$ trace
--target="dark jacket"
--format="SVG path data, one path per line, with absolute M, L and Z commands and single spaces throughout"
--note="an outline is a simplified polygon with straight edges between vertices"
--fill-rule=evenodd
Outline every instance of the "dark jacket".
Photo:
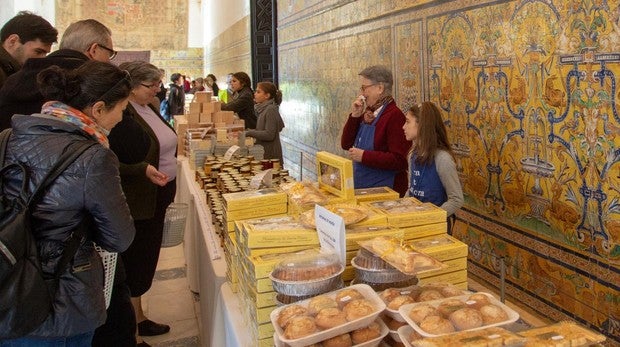
M 258 115 L 257 125 L 255 130 L 249 130 L 246 132 L 246 136 L 254 137 L 257 141 L 255 143 L 264 147 L 264 159 L 279 159 L 281 164 L 283 164 L 282 152 L 282 148 L 279 134 L 284 127 L 284 123 L 279 113 L 279 107 L 273 99 L 272 99 L 256 105 L 255 110 Z
M 16 72 L 21 68 L 21 64 L 14 59 L 0 44 L 0 88 L 3 85 L 8 77 Z
M 185 93 L 183 88 L 171 82 L 170 86 L 170 90 L 168 98 L 170 116 L 179 115 L 184 115 Z
M 54 312 L 30 336 L 44 336 L 49 337 L 70 336 L 92 331 L 105 322 L 106 312 L 103 291 L 103 266 L 100 258 L 93 246 L 93 242 L 110 252 L 122 252 L 132 243 L 135 233 L 135 228 L 121 188 L 117 159 L 113 152 L 98 143 L 91 147 L 72 164 L 49 186 L 42 198 L 35 202 L 32 209 L 32 226 L 44 273 L 52 275 L 64 247 L 63 243 L 84 219 L 93 222 L 86 232 L 86 240 L 80 247 L 74 259 L 79 264 L 90 262 L 90 267 L 82 271 L 71 271 L 69 266 L 62 275 L 54 302 Z M 82 130 L 74 125 L 50 116 L 37 115 L 27 116 L 19 115 L 13 118 L 13 135 L 8 144 L 5 162 L 20 162 L 25 164 L 30 174 L 30 189 L 37 185 L 58 159 L 65 148 L 71 143 L 79 141 L 95 141 Z M 4 183 L 5 194 L 15 196 L 19 189 L 20 179 L 9 174 Z
M 121 183 L 132 215 L 135 220 L 142 220 L 152 218 L 155 212 L 158 187 L 145 176 L 146 168 L 149 164 L 158 169 L 160 153 L 159 141 L 156 135 L 147 123 L 137 112 L 133 106 L 129 103 L 124 111 L 122 120 L 112 130 L 109 135 L 110 147 L 117 155 L 120 161 L 120 167 Z M 131 165 L 126 163 L 136 162 L 136 158 L 142 158 L 140 162 Z M 148 106 L 159 116 L 158 111 L 151 105 Z M 162 118 L 162 122 L 173 130 Z
M 253 93 L 250 87 L 245 87 L 233 95 L 233 100 L 225 104 L 222 104 L 221 109 L 223 110 L 234 111 L 239 117 L 245 121 L 245 129 L 255 129 L 257 122 L 257 117 L 254 111 L 254 102 Z
M 22 69 L 10 76 L 0 90 L 0 131 L 11 126 L 10 119 L 15 114 L 29 115 L 40 112 L 42 106 L 45 101 L 38 88 L 36 78 L 38 73 L 49 66 L 56 65 L 62 68 L 69 69 L 74 69 L 80 66 L 89 60 L 87 56 L 80 52 L 73 50 L 63 49 L 54 52 L 44 58 L 34 58 L 28 59 Z

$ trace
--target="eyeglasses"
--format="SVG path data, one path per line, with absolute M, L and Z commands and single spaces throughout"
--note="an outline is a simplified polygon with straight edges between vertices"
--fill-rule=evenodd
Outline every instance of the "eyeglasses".
M 98 43 L 98 46 L 108 51 L 109 53 L 109 59 L 112 60 L 117 56 L 118 52 L 101 44 Z
M 142 83 L 139 84 L 142 85 L 142 86 L 150 89 L 151 88 L 159 88 L 159 85 L 155 83 L 150 85 Z
M 368 85 L 362 85 L 360 86 L 360 90 L 361 92 L 365 92 L 366 89 L 372 86 L 374 86 L 377 84 L 372 84 Z

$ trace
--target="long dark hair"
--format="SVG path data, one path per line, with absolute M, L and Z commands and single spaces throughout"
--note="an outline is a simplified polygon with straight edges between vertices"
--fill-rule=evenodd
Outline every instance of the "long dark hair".
M 235 78 L 240 81 L 243 87 L 242 89 L 247 87 L 248 88 L 252 89 L 251 86 L 251 80 L 247 73 L 243 72 L 237 72 L 232 74 L 234 78 Z
M 454 154 L 448 139 L 447 131 L 442 119 L 440 111 L 434 103 L 426 101 L 418 105 L 412 106 L 409 110 L 418 123 L 418 131 L 417 138 L 413 144 L 411 152 L 416 154 L 416 164 L 427 164 L 433 161 L 437 150 L 446 150 L 454 159 Z
M 270 94 L 270 99 L 273 99 L 276 104 L 280 105 L 282 101 L 282 94 L 280 90 L 276 87 L 274 83 L 266 81 L 264 82 L 259 82 L 256 89 L 260 89 L 266 93 Z
M 112 109 L 118 102 L 127 98 L 131 90 L 131 79 L 128 72 L 121 70 L 112 64 L 94 61 L 89 61 L 76 69 L 68 71 L 56 66 L 52 66 L 40 72 L 37 77 L 37 82 L 43 96 L 48 100 L 58 100 L 78 110 L 82 110 L 100 101 L 105 102 L 105 109 Z

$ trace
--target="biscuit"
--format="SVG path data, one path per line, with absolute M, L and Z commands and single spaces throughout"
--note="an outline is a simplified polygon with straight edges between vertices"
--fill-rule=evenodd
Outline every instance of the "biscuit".
M 397 310 L 403 305 L 415 302 L 413 298 L 411 296 L 407 295 L 400 295 L 391 300 L 387 306 L 388 308 L 393 310 Z
M 430 289 L 426 289 L 421 292 L 418 297 L 418 301 L 428 301 L 440 299 L 444 297 L 438 290 Z
M 353 346 L 353 343 L 351 338 L 349 334 L 345 333 L 346 334 L 339 335 L 329 339 L 322 341 L 322 346 L 325 347 L 349 347 Z
M 430 305 L 425 304 L 417 305 L 411 309 L 408 315 L 416 324 L 420 324 L 426 317 L 431 316 L 439 316 L 439 313 L 436 308 Z
M 364 299 L 357 299 L 351 301 L 344 306 L 343 310 L 346 315 L 346 318 L 349 322 L 369 315 L 376 311 L 376 308 L 368 300 Z
M 438 316 L 432 315 L 434 316 L 428 316 L 422 320 L 419 326 L 421 329 L 430 334 L 440 335 L 441 334 L 446 334 L 450 333 L 455 332 L 455 328 L 450 321 L 441 317 L 437 315 Z
M 346 315 L 339 308 L 333 308 L 325 308 L 319 311 L 315 318 L 315 322 L 318 327 L 322 329 L 327 329 L 335 327 L 347 323 Z
M 288 339 L 297 339 L 302 337 L 307 336 L 317 331 L 317 329 L 314 318 L 307 316 L 298 316 L 291 318 L 285 329 L 283 336 Z
M 453 323 L 457 330 L 466 330 L 470 329 L 477 328 L 483 325 L 483 321 L 482 316 L 479 311 L 471 308 L 464 308 L 457 310 L 450 314 L 449 319 Z
M 282 328 L 285 328 L 291 318 L 302 315 L 307 315 L 308 310 L 304 307 L 299 305 L 292 305 L 286 307 L 280 311 L 277 320 L 278 325 Z
M 508 320 L 508 314 L 500 307 L 496 305 L 491 304 L 480 307 L 479 311 L 482 317 L 484 324 L 492 324 Z
M 325 295 L 320 295 L 311 299 L 308 303 L 308 313 L 311 315 L 315 315 L 321 310 L 325 308 L 337 308 L 338 306 L 335 300 Z

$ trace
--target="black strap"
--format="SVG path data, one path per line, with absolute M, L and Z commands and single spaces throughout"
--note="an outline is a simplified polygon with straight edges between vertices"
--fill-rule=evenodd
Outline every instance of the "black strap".
M 7 128 L 0 133 L 0 166 L 4 166 L 4 160 L 7 146 L 9 138 L 12 132 L 12 128 Z

